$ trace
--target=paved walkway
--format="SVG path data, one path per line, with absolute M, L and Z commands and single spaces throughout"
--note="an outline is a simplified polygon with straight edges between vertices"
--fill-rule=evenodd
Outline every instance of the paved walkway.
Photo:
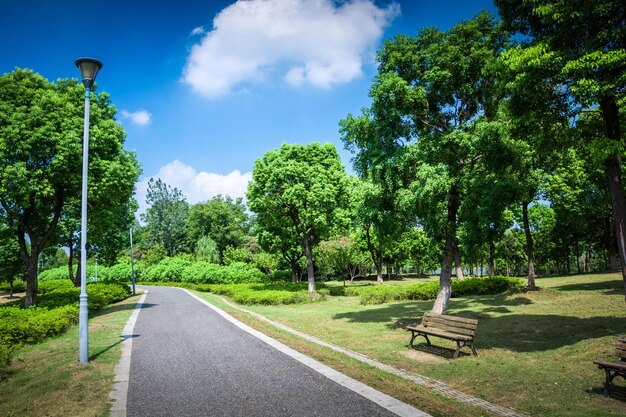
M 370 388 L 286 347 L 278 342 L 249 328 L 226 314 L 196 299 L 181 289 L 162 287 L 148 287 L 149 291 L 134 327 L 126 407 L 128 417 L 189 416 L 322 416 L 329 417 L 370 416 L 374 417 L 411 416 L 429 415 Z

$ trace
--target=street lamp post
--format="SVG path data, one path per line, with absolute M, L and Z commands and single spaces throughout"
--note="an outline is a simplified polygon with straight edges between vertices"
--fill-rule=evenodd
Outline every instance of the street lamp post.
M 87 190 L 88 168 L 89 128 L 90 104 L 90 96 L 91 90 L 98 72 L 102 67 L 102 63 L 96 59 L 88 58 L 80 58 L 75 61 L 76 66 L 80 69 L 85 92 L 84 128 L 83 145 L 82 174 L 81 222 L 81 287 L 79 299 L 79 357 L 81 365 L 89 363 L 88 346 L 88 307 L 86 287 L 86 274 L 87 260 L 86 251 L 87 229 Z
M 135 283 L 134 262 L 133 240 L 133 229 L 131 226 L 130 231 L 130 246 L 131 266 L 131 273 L 132 291 L 132 295 L 136 295 Z

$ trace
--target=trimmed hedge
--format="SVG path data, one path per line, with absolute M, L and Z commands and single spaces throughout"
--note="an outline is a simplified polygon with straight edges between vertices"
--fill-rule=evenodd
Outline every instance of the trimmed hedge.
M 67 279 L 62 280 L 52 280 L 41 282 L 38 288 L 38 302 L 36 307 L 23 308 L 23 300 L 17 300 L 0 306 L 0 366 L 8 363 L 14 351 L 24 344 L 37 343 L 49 337 L 61 334 L 78 321 L 78 308 L 80 289 L 76 287 Z M 93 311 L 115 302 L 125 299 L 130 295 L 130 290 L 127 285 L 119 284 L 89 283 L 87 287 L 89 309 Z
M 380 304 L 397 300 L 431 300 L 436 298 L 439 290 L 439 282 L 431 281 L 430 282 L 420 283 L 404 286 L 386 286 L 372 285 L 352 287 L 336 287 L 331 290 L 331 294 L 336 295 L 356 296 L 360 297 L 361 304 Z M 458 297 L 468 295 L 475 295 L 496 294 L 508 291 L 519 291 L 525 283 L 520 279 L 508 277 L 473 277 L 460 280 L 456 279 L 452 280 L 452 297 Z

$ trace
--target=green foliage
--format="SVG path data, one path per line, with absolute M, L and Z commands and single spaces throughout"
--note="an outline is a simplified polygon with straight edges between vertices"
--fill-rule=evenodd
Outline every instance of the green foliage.
M 62 213 L 70 214 L 80 198 L 82 173 L 81 167 L 84 108 L 84 87 L 76 80 L 61 79 L 54 84 L 29 70 L 18 69 L 0 77 L 0 194 L 2 198 L 3 213 L 15 229 L 22 251 L 27 254 L 27 292 L 26 301 L 28 305 L 36 303 L 36 265 L 39 255 L 55 235 Z M 89 169 L 89 201 L 97 210 L 90 210 L 88 222 L 94 238 L 107 228 L 102 219 L 112 217 L 103 213 L 116 208 L 121 200 L 126 204 L 132 194 L 139 171 L 135 155 L 123 149 L 125 131 L 115 120 L 116 111 L 107 93 L 91 93 Z
M 253 258 L 253 254 L 248 248 L 244 247 L 238 247 L 228 246 L 223 254 L 223 265 L 229 265 L 237 262 L 244 263 L 248 263 L 252 262 Z
M 387 286 L 373 285 L 369 286 L 341 287 L 331 290 L 331 294 L 351 296 L 359 296 L 362 304 L 380 304 L 397 300 L 432 300 L 436 298 L 439 291 L 439 282 L 430 281 L 432 282 L 421 283 L 404 286 Z M 470 295 L 475 295 L 496 294 L 508 291 L 518 291 L 523 286 L 523 281 L 516 278 L 504 277 L 486 277 L 482 278 L 467 278 L 460 280 L 457 279 L 452 281 L 452 297 L 458 297 Z
M 283 144 L 281 148 L 268 152 L 260 159 L 256 161 L 253 170 L 253 179 L 248 188 L 249 208 L 257 214 L 257 226 L 268 235 L 276 251 L 285 253 L 302 243 L 307 261 L 309 288 L 311 292 L 315 291 L 313 264 L 313 246 L 343 224 L 347 224 L 347 214 L 344 209 L 347 202 L 347 184 L 346 175 L 334 145 L 314 143 L 307 145 L 293 145 Z M 290 263 L 295 267 L 295 258 L 290 256 Z
M 207 262 L 195 262 L 179 257 L 174 258 L 166 258 L 157 264 L 152 266 L 147 267 L 138 274 L 139 279 L 146 282 L 169 282 L 176 283 L 181 282 L 203 284 L 232 283 L 259 282 L 263 280 L 265 276 L 262 272 L 257 269 L 252 267 L 245 263 L 238 262 L 225 266 Z
M 269 281 L 274 282 L 278 282 L 282 281 L 287 282 L 291 281 L 292 277 L 291 272 L 290 270 L 273 270 L 269 275 L 268 277 Z
M 145 252 L 141 258 L 142 262 L 149 266 L 157 264 L 162 260 L 168 256 L 163 245 L 161 244 L 155 244 L 145 251 Z
M 14 351 L 24 344 L 37 343 L 45 339 L 62 333 L 78 321 L 78 308 L 80 289 L 76 287 L 67 279 L 61 280 L 50 280 L 43 282 L 39 285 L 40 298 L 37 307 L 22 308 L 20 302 L 13 302 L 0 306 L 0 365 L 6 364 L 10 359 Z M 92 283 L 87 286 L 89 310 L 93 311 L 98 310 L 106 305 L 125 299 L 130 295 L 130 290 L 127 285 L 116 284 Z
M 78 319 L 77 308 L 71 305 L 50 309 L 43 307 L 33 307 L 28 309 L 24 309 L 17 307 L 8 307 L 0 308 L 0 366 L 8 363 L 14 351 L 18 349 L 21 345 L 29 343 L 37 343 L 45 339 L 62 333 L 73 324 L 77 323 Z
M 168 256 L 174 256 L 178 253 L 188 248 L 187 233 L 187 218 L 189 207 L 182 192 L 181 191 L 166 184 L 160 178 L 155 181 L 152 177 L 149 181 L 146 200 L 149 206 L 142 218 L 146 223 L 147 237 L 148 243 L 152 245 L 158 244 L 163 246 Z
M 224 254 L 228 247 L 232 247 L 236 248 L 243 244 L 250 227 L 249 220 L 245 205 L 241 198 L 234 200 L 228 196 L 224 197 L 219 195 L 206 202 L 199 203 L 192 206 L 189 211 L 188 224 L 189 239 L 193 242 L 199 241 L 203 236 L 208 236 L 215 242 L 219 257 L 220 263 L 225 263 Z
M 219 253 L 216 242 L 208 236 L 202 236 L 196 243 L 195 248 L 196 260 L 200 261 L 204 261 L 212 263 L 219 263 L 220 258 Z
M 144 281 L 177 282 L 181 282 L 185 269 L 192 264 L 189 261 L 179 257 L 166 257 L 157 264 L 147 267 L 140 278 Z

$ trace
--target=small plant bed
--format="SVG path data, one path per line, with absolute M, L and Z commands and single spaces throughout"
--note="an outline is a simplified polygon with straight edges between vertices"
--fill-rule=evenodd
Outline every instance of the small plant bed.
M 25 344 L 31 344 L 38 343 L 47 338 L 61 334 L 78 321 L 78 305 L 80 289 L 76 287 L 68 280 L 53 280 L 40 283 L 37 306 L 25 309 L 23 300 L 17 300 L 0 305 L 0 366 L 5 365 L 11 358 L 13 352 Z M 96 311 L 107 305 L 127 298 L 131 294 L 128 286 L 120 284 L 114 284 L 93 283 L 87 285 L 88 303 L 90 311 Z

